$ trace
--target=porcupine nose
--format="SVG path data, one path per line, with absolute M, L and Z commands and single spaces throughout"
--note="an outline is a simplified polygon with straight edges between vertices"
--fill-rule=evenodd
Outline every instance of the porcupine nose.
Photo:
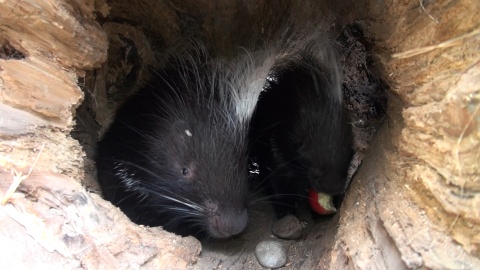
M 246 209 L 242 209 L 241 211 L 228 210 L 218 214 L 214 215 L 209 218 L 209 227 L 210 233 L 213 237 L 218 238 L 227 238 L 233 236 L 242 232 L 245 228 L 247 224 L 248 216 Z

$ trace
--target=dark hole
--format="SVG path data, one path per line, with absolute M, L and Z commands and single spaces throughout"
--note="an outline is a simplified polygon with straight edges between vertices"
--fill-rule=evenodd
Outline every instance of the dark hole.
M 24 54 L 17 50 L 7 42 L 3 44 L 1 44 L 0 49 L 0 59 L 11 60 L 11 59 L 18 60 L 23 59 L 25 58 Z

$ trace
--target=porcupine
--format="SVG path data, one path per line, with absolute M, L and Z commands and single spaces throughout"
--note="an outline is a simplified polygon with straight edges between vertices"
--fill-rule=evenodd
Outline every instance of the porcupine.
M 114 121 L 98 145 L 97 158 L 98 178 L 104 197 L 122 210 L 135 223 L 153 226 L 160 226 L 169 231 L 182 235 L 193 235 L 200 238 L 227 238 L 243 231 L 247 223 L 248 156 L 247 151 L 249 122 L 259 94 L 263 86 L 271 65 L 265 53 L 244 53 L 229 62 L 209 57 L 205 51 L 196 46 L 190 50 L 184 50 L 163 69 L 157 72 L 158 76 L 123 105 L 118 111 Z
M 259 164 L 260 177 L 266 184 L 273 201 L 278 218 L 295 211 L 295 202 L 298 197 L 307 197 L 307 189 L 312 188 L 316 191 L 332 195 L 338 195 L 344 193 L 347 183 L 347 173 L 353 153 L 352 144 L 352 130 L 343 103 L 341 88 L 341 79 L 334 53 L 324 40 L 312 39 L 301 43 L 302 47 L 280 61 L 271 71 L 264 90 L 260 96 L 252 119 L 250 136 L 252 151 L 252 159 Z
M 158 76 L 130 100 L 117 112 L 115 120 L 98 146 L 97 157 L 98 178 L 105 198 L 121 208 L 132 221 L 151 226 L 160 226 L 169 231 L 184 235 L 192 235 L 200 237 L 226 238 L 241 232 L 247 224 L 248 148 L 247 141 L 250 121 L 260 93 L 265 86 L 272 88 L 274 82 L 266 78 L 281 75 L 287 77 L 294 74 L 292 67 L 295 62 L 304 63 L 300 57 L 306 49 L 302 46 L 289 47 L 285 44 L 276 48 L 246 53 L 232 60 L 226 61 L 209 57 L 203 50 L 193 50 L 185 56 L 176 58 L 165 68 L 157 72 Z M 269 120 L 275 122 L 276 117 Z

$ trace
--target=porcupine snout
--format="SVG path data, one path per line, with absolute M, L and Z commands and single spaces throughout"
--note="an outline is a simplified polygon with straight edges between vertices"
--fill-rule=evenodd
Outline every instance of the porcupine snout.
M 216 203 L 209 202 L 207 205 L 208 228 L 210 235 L 216 238 L 227 238 L 238 234 L 242 232 L 245 228 L 247 224 L 248 216 L 246 208 L 232 209 L 220 209 Z
M 332 195 L 336 195 L 341 194 L 345 192 L 346 185 L 345 180 L 347 176 L 343 173 L 338 174 L 331 172 L 324 172 L 312 177 L 311 184 L 313 188 L 317 191 L 325 193 Z

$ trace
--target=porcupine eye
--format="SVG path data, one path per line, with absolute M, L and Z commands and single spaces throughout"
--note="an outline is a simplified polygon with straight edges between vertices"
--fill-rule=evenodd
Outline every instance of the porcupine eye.
M 184 167 L 180 169 L 180 172 L 183 178 L 189 181 L 191 181 L 193 179 L 194 175 L 192 168 L 186 167 Z

